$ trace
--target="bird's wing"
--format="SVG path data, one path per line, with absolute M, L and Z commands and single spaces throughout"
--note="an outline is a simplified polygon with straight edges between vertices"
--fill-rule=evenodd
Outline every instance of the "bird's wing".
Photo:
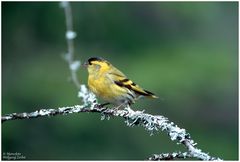
M 117 85 L 123 88 L 127 88 L 128 90 L 132 91 L 137 95 L 148 96 L 153 98 L 157 98 L 153 93 L 146 90 L 145 90 L 139 86 L 129 79 L 128 80 L 124 74 L 122 75 L 119 73 L 110 73 L 111 77 L 110 75 L 112 81 Z
M 114 78 L 126 78 L 126 77 L 121 71 L 116 68 L 112 66 L 111 71 L 108 73 Z

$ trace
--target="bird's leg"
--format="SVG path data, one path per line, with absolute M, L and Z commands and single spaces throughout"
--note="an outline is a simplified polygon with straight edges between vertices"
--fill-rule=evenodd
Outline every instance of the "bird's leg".
M 128 105 L 130 104 L 123 103 L 114 108 L 114 110 L 119 110 L 121 108 L 125 108 L 123 107 Z
M 105 111 L 107 108 L 108 107 L 104 107 L 109 104 L 111 103 L 104 103 L 102 104 L 97 104 L 96 106 L 100 109 Z
M 124 104 L 121 104 L 119 105 L 112 110 L 116 111 L 120 109 L 119 108 Z

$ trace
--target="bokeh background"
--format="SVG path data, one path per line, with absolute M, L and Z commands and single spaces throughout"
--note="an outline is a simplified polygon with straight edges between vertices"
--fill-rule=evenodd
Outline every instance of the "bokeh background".
M 203 151 L 226 160 L 238 160 L 238 2 L 112 2 L 72 2 L 74 30 L 79 34 L 75 41 L 75 57 L 83 62 L 91 56 L 100 56 L 110 61 L 138 84 L 160 96 L 163 100 L 140 100 L 132 109 L 144 109 L 147 113 L 164 115 L 181 127 L 185 128 Z M 77 96 L 77 91 L 70 79 L 70 74 L 67 64 L 62 57 L 67 50 L 65 35 L 65 19 L 63 10 L 57 2 L 2 2 L 2 114 L 17 112 L 30 112 L 43 108 L 54 108 L 82 103 Z M 152 154 L 186 150 L 183 146 L 171 141 L 165 133 L 160 132 L 152 136 L 141 127 L 127 127 L 122 118 L 117 118 L 101 121 L 99 114 L 82 114 L 77 114 L 7 122 L 2 125 L 2 152 L 19 152 L 29 160 L 144 160 Z M 85 69 L 80 69 L 78 73 L 79 79 L 82 83 L 87 83 L 87 73 Z

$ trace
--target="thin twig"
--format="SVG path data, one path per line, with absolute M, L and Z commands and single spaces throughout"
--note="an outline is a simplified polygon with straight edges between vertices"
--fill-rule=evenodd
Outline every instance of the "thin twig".
M 61 7 L 63 7 L 65 13 L 66 23 L 66 38 L 67 42 L 68 50 L 67 54 L 65 54 L 65 58 L 69 65 L 70 73 L 71 71 L 71 77 L 73 82 L 79 91 L 80 87 L 81 89 L 81 85 L 77 77 L 77 73 L 76 73 L 80 66 L 80 61 L 78 61 L 74 60 L 74 44 L 73 39 L 76 38 L 77 33 L 73 30 L 72 15 L 71 5 L 67 1 L 63 1 L 62 3 L 61 1 Z

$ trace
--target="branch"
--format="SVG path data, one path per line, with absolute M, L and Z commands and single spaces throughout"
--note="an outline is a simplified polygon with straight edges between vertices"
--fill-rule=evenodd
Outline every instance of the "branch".
M 9 120 L 25 119 L 42 117 L 46 116 L 65 115 L 75 113 L 85 112 L 92 113 L 97 113 L 95 112 L 102 114 L 101 119 L 109 119 L 113 116 L 118 117 L 123 117 L 127 126 L 140 126 L 144 127 L 148 131 L 149 131 L 151 135 L 157 131 L 165 131 L 168 135 L 172 141 L 177 141 L 177 144 L 182 144 L 187 148 L 188 152 L 187 156 L 203 160 L 221 160 L 221 159 L 214 157 L 209 156 L 208 154 L 203 152 L 195 147 L 196 143 L 192 140 L 189 133 L 187 133 L 185 129 L 180 128 L 172 122 L 165 117 L 160 115 L 154 115 L 148 114 L 143 111 L 133 111 L 130 107 L 126 107 L 124 110 L 114 109 L 109 109 L 100 105 L 97 103 L 95 95 L 88 91 L 84 85 L 81 85 L 82 91 L 79 91 L 79 96 L 83 98 L 84 104 L 82 105 L 78 105 L 66 107 L 62 107 L 57 109 L 42 109 L 34 112 L 28 113 L 14 113 L 2 116 L 2 122 L 11 121 Z M 164 155 L 160 154 L 155 159 L 157 160 Z M 153 159 L 149 158 L 149 160 L 155 160 Z
M 165 160 L 170 160 L 181 159 L 192 158 L 192 156 L 187 152 L 182 153 L 180 152 L 172 152 L 174 153 L 169 153 L 155 154 L 148 158 L 148 160 L 154 161 Z
M 81 64 L 82 63 L 78 60 L 74 60 L 74 44 L 73 39 L 76 38 L 77 35 L 75 31 L 73 31 L 72 14 L 71 7 L 69 3 L 70 2 L 64 1 L 63 0 L 60 4 L 61 7 L 63 7 L 65 13 L 66 23 L 66 42 L 67 40 L 68 51 L 65 55 L 64 59 L 68 62 L 70 73 L 71 71 L 71 77 L 73 82 L 77 88 L 79 90 L 81 87 L 80 83 L 77 77 L 77 73 L 76 73 L 79 68 Z

